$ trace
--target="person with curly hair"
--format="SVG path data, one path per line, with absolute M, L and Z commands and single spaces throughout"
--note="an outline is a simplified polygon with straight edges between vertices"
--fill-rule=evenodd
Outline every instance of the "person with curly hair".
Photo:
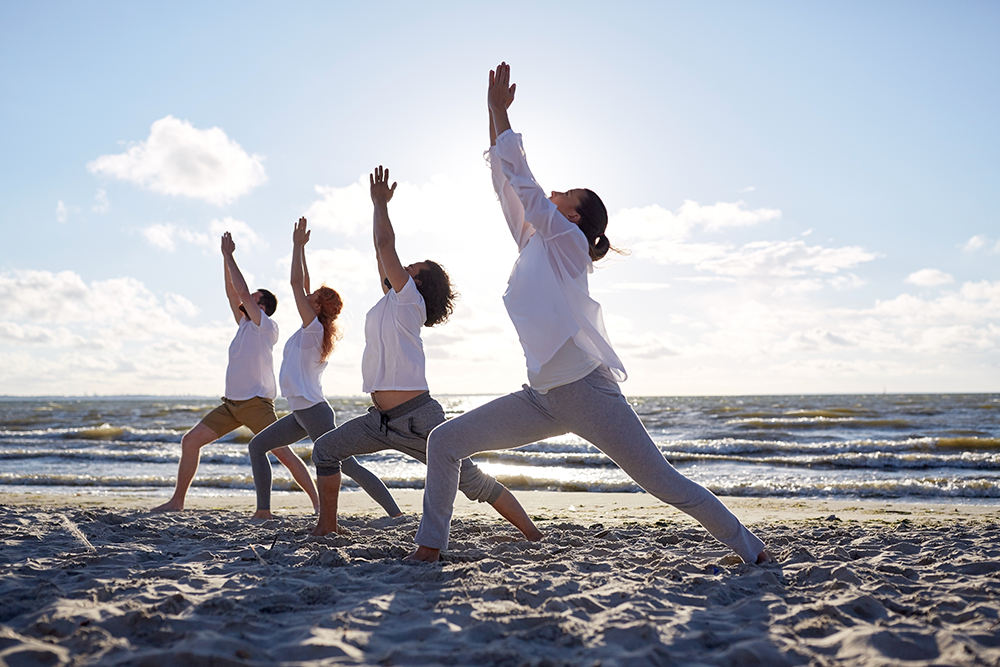
M 343 307 L 343 301 L 335 289 L 325 286 L 310 292 L 310 279 L 305 257 L 305 247 L 311 235 L 305 218 L 300 218 L 293 231 L 293 247 L 291 267 L 291 286 L 302 325 L 289 339 L 285 345 L 279 377 L 280 392 L 287 399 L 291 412 L 256 435 L 248 444 L 257 499 L 257 508 L 252 519 L 271 519 L 270 502 L 272 477 L 267 452 L 277 448 L 285 447 L 307 436 L 314 440 L 336 427 L 334 411 L 324 397 L 321 382 L 321 377 L 339 334 L 336 320 Z M 402 513 L 384 483 L 350 456 L 342 462 L 343 472 L 352 478 L 392 517 Z
M 430 394 L 425 374 L 425 358 L 420 332 L 422 327 L 444 323 L 452 313 L 456 294 L 444 269 L 430 259 L 403 267 L 397 254 L 394 231 L 388 215 L 388 203 L 394 194 L 396 183 L 389 185 L 389 172 L 380 165 L 370 176 L 370 191 L 374 206 L 373 232 L 379 275 L 383 296 L 367 314 L 365 324 L 366 345 L 362 360 L 363 390 L 371 395 L 373 405 L 366 414 L 346 423 L 315 441 L 312 457 L 317 470 L 320 505 L 319 519 L 312 535 L 325 535 L 338 530 L 337 517 L 342 464 L 347 457 L 393 449 L 427 463 L 426 445 L 428 433 L 445 420 L 443 408 Z M 458 487 L 470 499 L 488 503 L 530 540 L 538 540 L 542 536 L 520 504 L 504 486 L 469 460 L 461 460 Z

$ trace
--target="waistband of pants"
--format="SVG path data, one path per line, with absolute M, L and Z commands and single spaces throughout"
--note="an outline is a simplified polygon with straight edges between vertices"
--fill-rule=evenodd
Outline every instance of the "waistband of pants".
M 246 403 L 250 401 L 259 400 L 269 404 L 273 404 L 273 399 L 257 396 L 249 399 L 241 400 L 235 400 L 229 399 L 224 396 L 220 399 L 225 403 L 226 403 L 238 406 Z
M 379 411 L 381 415 L 389 420 L 402 416 L 434 400 L 431 396 L 429 391 L 426 391 L 394 407 L 387 411 Z

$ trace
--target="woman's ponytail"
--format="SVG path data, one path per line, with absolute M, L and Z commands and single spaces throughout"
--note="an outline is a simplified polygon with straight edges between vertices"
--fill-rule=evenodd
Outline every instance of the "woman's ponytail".
M 592 261 L 596 261 L 604 257 L 611 248 L 611 244 L 605 233 L 608 222 L 607 210 L 601 199 L 592 190 L 584 189 L 585 194 L 577 209 L 580 219 L 577 224 L 588 240 L 589 251 Z

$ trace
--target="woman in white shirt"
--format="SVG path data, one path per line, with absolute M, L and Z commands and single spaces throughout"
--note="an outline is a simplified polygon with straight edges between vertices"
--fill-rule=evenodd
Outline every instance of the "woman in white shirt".
M 292 412 L 262 431 L 251 440 L 249 449 L 257 499 L 257 509 L 252 518 L 259 519 L 270 518 L 271 467 L 267 455 L 268 451 L 294 443 L 307 436 L 315 442 L 321 435 L 336 428 L 334 412 L 323 395 L 321 377 L 338 336 L 335 321 L 343 306 L 341 296 L 326 285 L 310 293 L 310 282 L 304 249 L 310 237 L 306 219 L 301 217 L 294 229 L 291 271 L 291 286 L 302 325 L 286 342 L 279 377 L 279 386 Z M 345 474 L 352 478 L 392 517 L 402 513 L 384 483 L 352 457 L 342 463 Z
M 521 391 L 502 397 L 442 424 L 431 433 L 428 445 L 428 467 L 421 524 L 415 538 L 418 547 L 409 559 L 435 561 L 447 546 L 460 460 L 479 452 L 512 448 L 571 432 L 585 439 L 609 456 L 646 491 L 696 518 L 709 532 L 751 564 L 770 560 L 762 544 L 711 492 L 680 474 L 664 459 L 616 384 L 626 378 L 624 366 L 612 348 L 604 326 L 600 305 L 589 296 L 588 277 L 594 261 L 603 257 L 611 247 L 605 232 L 608 220 L 606 208 L 594 192 L 578 189 L 545 195 L 528 168 L 520 136 L 511 131 L 507 113 L 516 88 L 509 84 L 509 66 L 503 63 L 490 73 L 489 96 L 491 149 L 490 158 L 494 186 L 519 252 L 503 298 L 524 350 L 529 382 Z
M 367 314 L 365 324 L 366 345 L 362 362 L 363 390 L 371 395 L 373 404 L 367 415 L 353 419 L 315 441 L 312 458 L 317 470 L 320 513 L 313 535 L 323 535 L 336 531 L 341 473 L 344 458 L 393 448 L 426 464 L 426 439 L 432 429 L 445 421 L 443 407 L 430 395 L 425 374 L 425 358 L 420 335 L 422 327 L 443 323 L 450 316 L 456 296 L 446 272 L 436 263 L 428 260 L 403 267 L 396 252 L 394 231 L 388 215 L 388 205 L 397 184 L 389 185 L 389 173 L 380 166 L 370 176 L 370 191 L 374 206 L 373 231 L 380 283 L 384 295 Z M 456 462 L 455 485 L 470 499 L 488 503 L 532 541 L 542 536 L 514 496 L 498 481 L 484 472 L 468 459 Z

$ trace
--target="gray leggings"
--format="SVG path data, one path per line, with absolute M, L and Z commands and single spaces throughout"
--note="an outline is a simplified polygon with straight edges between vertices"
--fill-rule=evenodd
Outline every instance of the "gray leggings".
M 319 477 L 334 475 L 341 471 L 351 456 L 372 453 L 393 448 L 426 464 L 427 435 L 445 420 L 443 408 L 429 393 L 424 393 L 385 412 L 381 412 L 373 406 L 367 414 L 346 422 L 336 429 L 314 440 L 313 459 Z M 455 463 L 455 490 L 461 490 L 469 499 L 494 504 L 505 489 L 496 479 L 482 471 L 470 460 L 465 458 Z
M 504 396 L 442 424 L 431 433 L 428 445 L 428 470 L 423 501 L 423 515 L 415 540 L 419 545 L 439 549 L 447 549 L 451 517 L 456 493 L 459 461 L 478 452 L 513 448 L 570 432 L 587 440 L 608 456 L 647 492 L 697 519 L 714 537 L 734 550 L 745 562 L 754 563 L 763 548 L 763 542 L 749 531 L 710 491 L 680 474 L 667 462 L 622 394 L 606 366 L 601 366 L 583 379 L 540 393 L 526 386 L 520 391 Z
M 269 510 L 272 475 L 267 453 L 274 449 L 292 444 L 307 436 L 314 441 L 325 433 L 336 428 L 334 411 L 326 401 L 306 409 L 294 411 L 278 420 L 256 435 L 249 443 L 249 451 L 257 499 L 257 510 Z M 343 462 L 344 473 L 353 479 L 392 517 L 401 513 L 384 482 L 351 457 Z

